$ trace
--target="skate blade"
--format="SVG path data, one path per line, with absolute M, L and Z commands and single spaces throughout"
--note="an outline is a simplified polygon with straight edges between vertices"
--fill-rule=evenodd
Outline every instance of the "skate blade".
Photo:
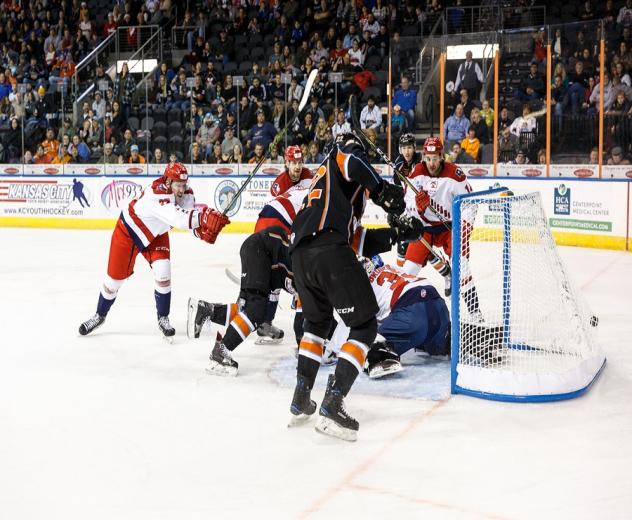
M 399 362 L 389 366 L 377 366 L 372 369 L 369 373 L 369 379 L 377 379 L 400 372 L 404 370 L 403 366 Z
M 211 361 L 208 367 L 204 368 L 207 374 L 225 377 L 233 377 L 237 376 L 238 369 L 234 367 L 229 367 L 225 366 L 213 361 Z
M 190 339 L 195 339 L 199 337 L 199 333 L 196 337 L 195 332 L 195 315 L 197 311 L 198 304 L 198 300 L 194 298 L 189 298 L 187 306 L 187 337 Z
M 259 337 L 255 340 L 254 344 L 257 345 L 274 345 L 281 344 L 283 340 L 283 338 L 273 339 L 274 338 L 263 337 Z
M 314 429 L 319 433 L 341 439 L 346 441 L 353 442 L 357 441 L 357 431 L 344 428 L 339 425 L 329 418 L 320 415 Z
M 315 414 L 307 415 L 309 414 L 301 414 L 297 415 L 291 414 L 291 416 L 287 426 L 288 428 L 297 427 L 302 425 L 309 421 Z
M 168 336 L 162 335 L 163 340 L 170 345 L 173 345 L 175 336 Z

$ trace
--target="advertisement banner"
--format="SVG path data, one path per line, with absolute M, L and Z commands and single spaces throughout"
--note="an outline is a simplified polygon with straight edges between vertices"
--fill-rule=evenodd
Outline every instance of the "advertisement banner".
M 575 165 L 564 165 L 550 164 L 550 177 L 583 178 L 598 178 L 598 165 L 581 164 Z
M 545 165 L 529 164 L 498 164 L 497 171 L 497 176 L 502 177 L 506 176 L 517 177 L 528 177 L 526 178 L 542 177 L 546 177 L 546 169 Z
M 493 165 L 485 164 L 461 164 L 460 167 L 467 177 L 492 177 L 494 172 L 493 171 Z
M 602 179 L 632 179 L 632 165 L 621 165 L 617 166 L 611 165 L 613 166 L 604 166 L 602 170 Z

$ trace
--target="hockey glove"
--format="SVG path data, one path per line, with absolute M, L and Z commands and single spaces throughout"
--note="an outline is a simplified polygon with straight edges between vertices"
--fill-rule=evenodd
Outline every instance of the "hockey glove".
M 423 233 L 424 227 L 420 220 L 408 215 L 399 215 L 401 216 L 388 215 L 388 222 L 394 235 L 392 239 L 392 243 L 401 242 L 410 242 L 419 239 Z
M 230 221 L 227 216 L 220 213 L 213 209 L 206 207 L 199 215 L 200 226 L 194 230 L 194 234 L 199 238 L 204 241 L 211 244 L 215 242 L 219 233 Z
M 402 187 L 385 181 L 383 181 L 381 187 L 377 189 L 371 194 L 371 198 L 375 204 L 381 207 L 385 211 L 390 214 L 399 215 L 405 210 L 404 191 Z
M 430 197 L 428 193 L 422 189 L 415 197 L 415 201 L 417 209 L 420 215 L 424 215 L 423 214 L 430 204 Z

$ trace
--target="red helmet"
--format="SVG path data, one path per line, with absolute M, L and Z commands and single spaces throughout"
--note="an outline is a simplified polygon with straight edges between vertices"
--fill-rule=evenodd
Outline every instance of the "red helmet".
M 292 146 L 288 146 L 285 151 L 284 158 L 286 162 L 293 161 L 302 161 L 303 159 L 302 151 L 300 147 L 294 145 Z
M 165 179 L 169 179 L 173 181 L 188 181 L 188 172 L 185 166 L 179 162 L 175 162 L 167 165 L 163 175 Z
M 437 154 L 441 155 L 443 151 L 443 145 L 439 137 L 428 137 L 425 141 L 423 147 L 423 152 L 427 154 Z

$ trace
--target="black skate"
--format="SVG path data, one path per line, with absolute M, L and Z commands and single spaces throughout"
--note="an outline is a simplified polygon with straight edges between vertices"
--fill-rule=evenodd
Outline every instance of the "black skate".
M 358 422 L 353 418 L 347 414 L 344 404 L 344 398 L 342 394 L 339 390 L 334 389 L 335 379 L 333 374 L 329 376 L 326 393 L 319 411 L 320 416 L 315 426 L 317 432 L 339 438 L 348 441 L 356 441 L 359 428 Z
M 269 322 L 264 322 L 256 330 L 258 338 L 254 341 L 256 345 L 271 344 L 280 344 L 284 336 L 284 331 L 274 326 Z
M 375 379 L 400 372 L 403 370 L 400 360 L 400 356 L 393 350 L 386 341 L 381 343 L 374 343 L 367 355 L 365 366 L 365 371 L 371 379 Z
M 103 324 L 105 320 L 105 316 L 95 313 L 91 318 L 81 324 L 79 328 L 79 334 L 84 336 L 90 333 L 99 327 Z
M 211 318 L 214 308 L 214 304 L 201 300 L 197 300 L 193 298 L 189 298 L 187 307 L 188 311 L 187 318 L 187 336 L 189 339 L 194 338 L 199 338 L 204 324 Z
M 209 365 L 206 369 L 206 372 L 213 375 L 230 376 L 236 376 L 238 371 L 238 364 L 232 357 L 232 353 L 225 346 L 219 333 L 210 357 Z
M 168 343 L 172 343 L 175 335 L 175 329 L 171 325 L 169 321 L 169 316 L 158 316 L 158 326 L 164 338 Z
M 311 388 L 308 386 L 307 381 L 303 376 L 297 376 L 297 382 L 290 410 L 292 415 L 288 424 L 288 427 L 297 426 L 307 421 L 314 413 L 316 409 L 316 404 L 310 397 Z

